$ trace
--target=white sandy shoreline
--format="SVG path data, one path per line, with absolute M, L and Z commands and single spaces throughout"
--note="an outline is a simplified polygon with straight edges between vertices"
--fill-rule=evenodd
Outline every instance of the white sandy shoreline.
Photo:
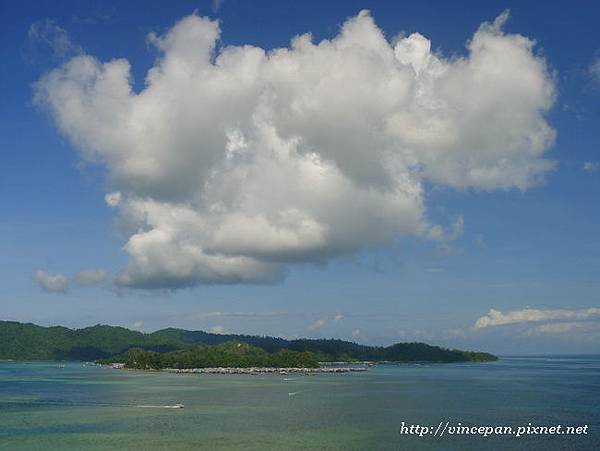
M 150 369 L 126 368 L 124 364 L 120 363 L 114 363 L 109 366 L 114 369 L 164 372 L 177 373 L 206 374 L 280 374 L 284 375 L 290 373 L 312 374 L 321 373 L 336 373 L 359 372 L 369 371 L 367 367 L 319 367 L 315 368 L 293 367 L 221 367 L 199 368 L 186 368 L 182 369 L 176 368 Z
M 345 367 L 323 368 L 302 368 L 298 367 L 286 368 L 264 367 L 254 367 L 246 368 L 236 367 L 232 368 L 222 367 L 218 367 L 214 368 L 205 368 L 175 369 L 167 368 L 160 371 L 175 373 L 222 374 L 279 374 L 300 373 L 305 374 L 361 372 L 367 371 L 367 368 Z

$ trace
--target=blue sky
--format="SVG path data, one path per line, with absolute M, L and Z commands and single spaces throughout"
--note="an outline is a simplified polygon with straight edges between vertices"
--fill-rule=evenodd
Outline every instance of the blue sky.
M 596 28 L 600 10 L 593 2 L 540 4 L 535 2 L 426 2 L 402 5 L 397 2 L 248 2 L 227 0 L 218 3 L 178 1 L 148 7 L 146 2 L 4 2 L 0 8 L 2 40 L 0 147 L 1 264 L 0 311 L 3 319 L 82 327 L 100 322 L 147 330 L 169 327 L 284 336 L 337 337 L 376 345 L 411 340 L 504 353 L 599 352 L 600 334 L 600 251 L 598 194 L 600 190 L 600 31 Z M 273 193 L 250 201 L 270 201 L 269 214 L 289 200 L 292 222 L 305 221 L 308 232 L 327 226 L 334 230 L 322 241 L 295 249 L 280 236 L 229 234 L 224 245 L 216 233 L 231 229 L 230 219 L 215 218 L 212 242 L 186 228 L 184 232 L 203 246 L 249 260 L 249 269 L 215 278 L 213 272 L 169 273 L 170 262 L 186 264 L 180 240 L 158 250 L 163 260 L 145 247 L 122 249 L 136 233 L 131 218 L 142 207 L 128 203 L 147 195 L 158 219 L 143 230 L 184 230 L 184 226 L 164 217 L 164 212 L 194 201 L 175 199 L 179 178 L 159 175 L 136 180 L 138 173 L 119 172 L 126 164 L 114 124 L 95 111 L 82 112 L 84 121 L 99 117 L 96 129 L 76 123 L 76 113 L 62 109 L 74 95 L 89 96 L 65 90 L 64 80 L 77 80 L 78 72 L 63 70 L 55 80 L 45 75 L 73 60 L 93 56 L 99 65 L 120 57 L 130 63 L 133 96 L 144 92 L 147 72 L 178 52 L 166 37 L 179 20 L 194 15 L 220 21 L 216 55 L 228 47 L 250 45 L 266 50 L 289 47 L 292 37 L 310 32 L 314 43 L 335 39 L 348 19 L 356 17 L 365 8 L 376 26 L 392 46 L 416 32 L 431 41 L 432 54 L 462 77 L 458 60 L 470 57 L 466 45 L 483 22 L 491 22 L 508 8 L 511 18 L 489 36 L 505 39 L 518 33 L 536 42 L 532 50 L 520 59 L 501 52 L 503 79 L 516 78 L 494 101 L 513 114 L 544 121 L 555 136 L 533 157 L 525 146 L 505 154 L 513 135 L 501 124 L 482 123 L 500 142 L 483 141 L 499 168 L 508 160 L 512 172 L 475 180 L 460 172 L 464 161 L 480 163 L 477 133 L 468 122 L 458 131 L 468 138 L 454 152 L 469 152 L 452 173 L 454 161 L 441 156 L 417 157 L 421 170 L 405 169 L 412 177 L 402 189 L 423 189 L 415 200 L 384 197 L 362 204 L 363 183 L 372 188 L 383 183 L 365 145 L 328 148 L 319 130 L 331 128 L 331 135 L 342 143 L 347 137 L 334 122 L 293 119 L 277 122 L 290 111 L 274 109 L 277 130 L 291 130 L 334 162 L 324 168 L 353 181 L 355 191 L 339 191 L 339 204 L 356 194 L 356 205 L 334 205 L 331 223 L 315 221 L 297 212 L 303 192 L 272 185 Z M 326 76 L 316 58 L 299 78 L 258 80 L 281 97 L 290 86 L 308 86 L 305 96 Z M 554 95 L 539 94 L 527 105 L 511 90 L 528 72 L 553 88 Z M 541 159 L 555 161 L 534 184 L 522 180 L 519 164 L 536 164 Z M 456 81 L 465 90 L 448 96 L 463 109 L 489 94 Z M 343 103 L 369 112 L 382 103 L 359 100 L 351 78 Z M 363 218 L 382 236 L 374 238 L 358 227 L 340 236 L 349 218 Z M 193 151 L 211 140 L 209 126 L 191 137 Z M 243 93 L 228 86 L 228 98 L 241 111 Z M 191 20 L 190 27 L 209 33 L 212 22 Z M 406 127 L 391 138 L 395 146 L 406 146 Z M 356 66 L 363 84 L 382 76 L 376 69 L 366 75 Z M 125 200 L 111 207 L 104 196 L 120 192 Z M 266 144 L 247 132 L 248 149 Z M 354 118 L 331 108 L 323 118 Z M 181 213 L 207 218 L 208 212 L 196 207 Z M 429 153 L 427 144 L 412 144 L 418 156 Z M 518 132 L 526 139 L 541 131 L 524 127 Z M 253 176 L 245 190 L 266 188 Z M 282 69 L 272 61 L 265 64 L 264 74 Z M 203 117 L 192 104 L 183 117 Z M 338 101 L 334 91 L 322 91 L 332 96 L 322 109 Z M 358 24 L 352 39 L 367 39 Z M 101 155 L 94 164 L 84 147 Z M 201 78 L 193 81 L 200 90 L 209 82 Z M 242 228 L 246 233 L 259 223 L 245 222 Z M 346 50 L 339 46 L 341 61 L 348 64 Z M 136 164 L 147 162 L 143 154 L 134 154 Z M 381 209 L 372 214 L 369 206 L 381 201 Z M 369 129 L 355 139 L 372 139 Z M 165 92 L 181 86 L 164 82 Z M 143 265 L 150 254 L 156 266 Z M 264 247 L 256 246 L 257 237 L 264 237 Z M 188 151 L 173 147 L 174 156 Z M 232 212 L 237 219 L 247 210 Z M 526 95 L 536 89 L 524 85 Z

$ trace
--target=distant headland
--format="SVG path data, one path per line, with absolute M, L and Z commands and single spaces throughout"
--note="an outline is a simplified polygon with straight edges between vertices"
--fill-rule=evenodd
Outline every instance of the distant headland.
M 337 339 L 303 339 L 289 340 L 277 337 L 211 333 L 169 328 L 150 333 L 143 333 L 116 326 L 100 325 L 78 329 L 70 329 L 62 326 L 44 327 L 33 324 L 10 321 L 0 321 L 0 359 L 25 360 L 58 360 L 97 361 L 101 363 L 119 363 L 126 368 L 145 369 L 274 368 L 319 368 L 323 363 L 342 362 L 444 362 L 495 361 L 497 357 L 488 353 L 447 349 L 422 343 L 399 343 L 384 347 L 363 345 Z

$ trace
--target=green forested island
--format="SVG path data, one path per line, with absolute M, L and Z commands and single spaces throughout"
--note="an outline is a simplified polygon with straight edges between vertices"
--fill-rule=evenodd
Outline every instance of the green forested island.
M 98 325 L 81 329 L 70 329 L 62 326 L 46 327 L 10 321 L 0 321 L 0 359 L 27 360 L 72 360 L 114 362 L 123 362 L 127 367 L 140 368 L 166 368 L 247 367 L 317 367 L 320 362 L 345 361 L 442 362 L 490 361 L 498 359 L 491 354 L 447 349 L 422 343 L 399 343 L 386 347 L 368 346 L 336 339 L 308 339 L 288 340 L 276 337 L 220 334 L 169 328 L 150 333 L 144 333 L 114 326 Z
M 272 367 L 279 368 L 319 368 L 319 362 L 314 353 L 295 351 L 285 349 L 270 353 L 261 348 L 250 344 L 237 341 L 229 341 L 215 345 L 194 345 L 182 350 L 167 352 L 158 352 L 145 350 L 137 348 L 131 349 L 120 355 L 105 359 L 100 359 L 99 363 L 123 363 L 126 368 L 145 369 L 152 369 L 173 368 L 182 369 L 223 367 L 228 368 Z

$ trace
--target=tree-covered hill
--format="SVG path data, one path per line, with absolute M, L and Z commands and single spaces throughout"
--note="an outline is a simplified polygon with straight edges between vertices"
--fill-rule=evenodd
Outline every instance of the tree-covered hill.
M 212 345 L 224 343 L 230 341 L 239 341 L 251 344 L 262 348 L 270 352 L 272 352 L 289 347 L 289 341 L 281 338 L 266 336 L 256 336 L 232 334 L 217 334 L 200 331 L 191 331 L 173 328 L 166 328 L 150 334 L 154 339 L 161 340 L 171 340 L 189 345 L 196 344 L 203 344 Z
M 170 351 L 183 348 L 183 344 L 179 341 L 160 337 L 155 338 L 150 334 L 144 334 L 121 327 L 98 325 L 81 329 L 69 329 L 61 326 L 51 327 L 43 327 L 28 323 L 21 323 L 9 321 L 0 321 L 0 359 L 31 360 L 93 360 L 107 357 L 121 353 L 133 347 L 159 351 Z
M 421 343 L 400 343 L 387 347 L 377 347 L 367 346 L 341 340 L 317 340 L 303 339 L 290 341 L 277 337 L 219 334 L 170 328 L 147 334 L 117 326 L 98 325 L 81 329 L 71 329 L 59 326 L 51 327 L 43 327 L 28 323 L 21 323 L 10 321 L 0 321 L 0 359 L 29 360 L 97 360 L 121 355 L 132 349 L 177 355 L 176 351 L 192 352 L 195 345 L 213 346 L 233 341 L 248 344 L 262 352 L 272 354 L 285 350 L 311 354 L 320 361 L 352 361 L 363 360 L 412 362 L 410 361 L 450 362 L 496 360 L 495 356 L 488 354 L 446 349 Z
M 421 361 L 446 362 L 477 361 L 496 360 L 495 356 L 487 353 L 479 353 L 466 351 L 445 349 L 437 346 L 433 346 L 423 343 L 399 343 L 386 347 L 367 346 L 336 339 L 318 340 L 301 339 L 290 342 L 288 348 L 297 351 L 307 351 L 315 353 L 322 361 L 346 361 L 359 360 L 408 362 Z
M 242 368 L 256 367 L 315 368 L 319 366 L 319 362 L 314 354 L 309 352 L 298 352 L 285 349 L 270 353 L 263 349 L 256 346 L 238 341 L 229 341 L 224 343 L 212 345 L 193 345 L 187 349 L 162 353 L 135 348 L 127 351 L 121 355 L 101 361 L 103 363 L 110 363 L 119 362 L 124 363 L 126 368 L 147 369 L 176 368 L 180 369 L 197 368 L 231 367 Z

